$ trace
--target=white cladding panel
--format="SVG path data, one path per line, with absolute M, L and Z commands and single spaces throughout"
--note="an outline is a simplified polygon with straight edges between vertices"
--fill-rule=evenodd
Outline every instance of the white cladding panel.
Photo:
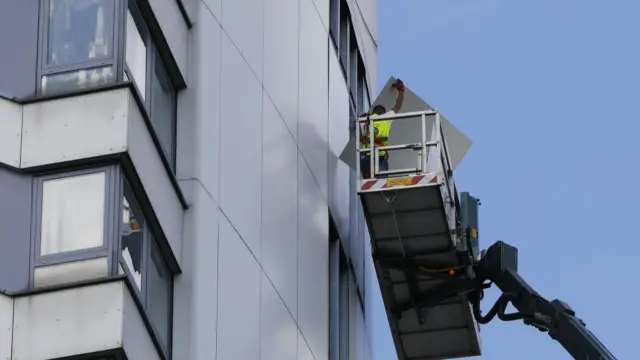
M 174 359 L 211 360 L 216 352 L 216 332 L 218 291 L 218 230 L 219 214 L 216 204 L 199 182 L 192 180 L 188 182 L 193 186 L 193 202 L 185 214 L 183 258 L 182 274 L 176 277 L 174 285 L 174 336 L 173 341 Z
M 190 56 L 189 88 L 179 93 L 177 136 L 177 178 L 182 179 L 198 179 L 212 196 L 215 201 L 219 203 L 220 165 L 220 140 L 221 62 L 221 29 L 219 23 L 211 15 L 201 1 L 197 0 L 202 11 L 198 11 L 197 22 L 192 31 L 192 44 Z
M 175 190 L 170 180 L 158 149 L 153 142 L 150 132 L 141 114 L 137 103 L 129 93 L 128 111 L 129 125 L 128 151 L 134 166 L 148 196 L 154 211 L 157 216 L 164 233 L 179 264 L 181 265 L 183 209 Z
M 2 98 L 0 98 L 0 162 L 17 168 L 20 166 L 20 156 L 22 129 L 22 106 L 18 104 Z
M 130 292 L 124 287 L 122 308 L 123 324 L 123 341 L 122 346 L 127 356 L 127 360 L 159 360 L 161 359 L 151 338 L 140 313 Z
M 336 160 L 348 136 L 349 101 L 347 89 L 334 54 L 330 86 L 330 48 L 328 34 L 329 0 L 204 0 L 196 2 L 185 1 L 189 12 L 196 8 L 189 60 L 189 87 L 179 95 L 178 175 L 191 207 L 185 214 L 182 274 L 176 279 L 174 327 L 174 359 L 206 360 L 276 358 L 280 359 L 325 360 L 328 353 L 328 202 L 341 225 L 341 233 L 349 233 L 349 168 Z M 362 358 L 367 352 L 359 347 L 357 351 Z
M 217 346 L 217 360 L 229 359 L 260 360 L 260 313 L 261 273 L 260 267 L 246 245 L 238 235 L 231 224 L 222 216 L 220 221 L 218 293 Z
M 264 86 L 266 91 L 284 120 L 294 139 L 297 139 L 298 105 L 298 68 L 299 58 L 298 54 L 299 28 L 299 0 L 270 0 L 265 2 L 264 59 Z
M 222 11 L 222 26 L 225 30 L 234 45 L 242 55 L 244 59 L 258 78 L 262 79 L 264 39 L 263 23 L 264 17 L 264 5 L 267 1 L 245 0 L 223 0 L 221 5 Z M 238 84 L 241 87 L 245 84 L 239 81 Z
M 260 360 L 297 360 L 297 341 L 298 329 L 294 320 L 276 291 L 267 277 L 264 274 L 262 278 L 261 303 L 261 330 L 260 355 Z
M 38 288 L 57 285 L 108 277 L 108 257 L 95 258 L 38 267 L 34 269 L 34 287 Z
M 261 171 L 263 155 L 262 150 L 262 87 L 245 61 L 227 36 L 222 35 L 222 88 L 221 117 L 220 134 L 220 168 L 221 174 L 220 185 L 221 189 L 220 206 L 240 235 L 259 259 L 260 252 L 261 210 Z
M 177 0 L 149 0 L 149 3 L 158 22 L 169 46 L 172 54 L 185 80 L 187 79 L 188 69 L 188 58 L 189 36 L 187 24 L 180 11 Z
M 269 98 L 265 95 L 263 100 L 264 110 L 263 152 L 264 156 L 262 172 L 263 176 L 262 187 L 262 225 L 261 262 L 265 271 L 284 300 L 288 308 L 293 314 L 297 314 L 297 257 L 291 255 L 296 253 L 298 240 L 296 219 L 297 213 L 297 162 L 298 151 L 295 143 L 287 129 L 283 120 L 279 115 Z
M 110 91 L 70 97 L 28 104 L 23 106 L 23 127 L 21 167 L 24 168 L 123 152 L 126 150 L 128 88 Z
M 299 158 L 298 169 L 298 264 L 298 324 L 317 360 L 326 360 L 328 353 L 328 316 L 329 301 L 328 270 L 329 237 L 327 204 L 324 200 L 309 168 L 300 156 Z
M 329 42 L 326 30 L 311 0 L 301 0 L 300 5 L 299 75 L 299 103 L 298 144 L 317 181 L 320 185 L 324 197 L 328 198 L 328 82 L 328 54 Z
M 13 330 L 13 321 L 14 301 L 13 299 L 0 294 L 0 360 L 7 360 L 11 359 Z
M 44 360 L 89 353 L 121 347 L 123 332 L 123 301 L 125 286 L 121 281 L 104 284 L 15 298 L 13 346 L 13 360 Z
M 338 158 L 349 140 L 349 120 L 350 106 L 349 95 L 339 62 L 334 49 L 330 46 L 329 73 L 329 84 L 330 88 L 329 111 L 329 204 L 340 235 L 343 240 L 347 240 L 350 232 L 350 191 L 349 182 L 350 168 Z

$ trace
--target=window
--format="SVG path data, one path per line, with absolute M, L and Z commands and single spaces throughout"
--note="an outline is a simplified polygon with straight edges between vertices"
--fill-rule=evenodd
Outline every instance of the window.
M 101 247 L 104 243 L 105 181 L 104 171 L 92 174 L 80 175 L 57 179 L 45 180 L 42 185 L 42 211 L 39 254 L 43 256 L 53 254 Z
M 33 213 L 32 249 L 31 287 L 36 288 L 102 278 L 119 273 L 126 274 L 152 325 L 154 332 L 166 354 L 170 353 L 173 283 L 173 274 L 166 261 L 160 245 L 156 240 L 161 232 L 155 219 L 151 221 L 144 214 L 145 207 L 136 199 L 132 190 L 124 179 L 122 171 L 117 165 L 99 167 L 34 177 Z
M 329 306 L 330 322 L 330 353 L 329 360 L 349 360 L 349 267 L 346 255 L 338 234 L 335 224 L 331 221 L 330 226 L 330 238 L 329 244 L 330 248 L 329 271 L 329 288 L 330 292 L 329 296 L 330 302 Z
M 356 99 L 358 91 L 358 78 L 359 74 L 358 63 L 360 56 L 359 57 L 358 45 L 355 36 L 355 32 L 351 31 L 350 41 L 349 64 L 348 81 L 349 79 L 349 87 L 352 104 L 355 106 L 356 104 Z
M 340 37 L 338 45 L 339 51 L 340 62 L 345 72 L 345 75 L 348 74 L 349 64 L 348 58 L 349 56 L 350 47 L 349 43 L 351 35 L 350 32 L 350 25 L 351 21 L 349 15 L 347 11 L 340 11 L 340 28 L 339 37 Z M 341 8 L 346 9 L 346 4 L 342 0 L 343 7 L 341 4 Z
M 151 119 L 160 142 L 171 168 L 175 170 L 175 150 L 176 128 L 176 93 L 171 82 L 162 65 L 160 58 L 156 56 L 154 63 L 154 69 L 152 77 L 151 104 Z
M 151 249 L 148 275 L 146 303 L 147 311 L 149 317 L 161 342 L 165 348 L 165 353 L 170 350 L 165 346 L 169 343 L 171 328 L 170 319 L 171 309 L 172 277 L 161 255 L 154 242 L 150 240 L 150 245 Z
M 115 199 L 114 189 L 116 184 L 114 166 L 109 166 L 34 177 L 33 188 L 34 193 L 33 200 L 31 251 L 31 287 L 36 288 L 105 277 L 109 275 L 113 234 L 112 227 L 113 216 L 109 210 Z
M 368 86 L 366 78 L 366 72 L 364 64 L 362 58 L 358 58 L 358 64 L 357 87 L 357 110 L 358 114 L 365 112 L 370 108 L 370 102 L 368 90 Z
M 45 94 L 81 89 L 110 83 L 116 80 L 115 60 L 116 38 L 116 27 L 117 0 L 43 0 L 40 61 L 41 66 L 40 77 L 41 92 Z
M 337 50 L 343 73 L 349 89 L 352 110 L 360 114 L 368 110 L 369 106 L 368 91 L 366 80 L 366 70 L 359 49 L 348 5 L 346 0 L 330 0 L 330 31 L 332 36 L 332 40 Z M 352 124 L 349 129 L 353 129 Z
M 121 254 L 120 262 L 124 271 L 138 290 L 137 294 L 152 325 L 154 331 L 165 353 L 168 354 L 170 350 L 172 307 L 173 275 L 169 269 L 159 249 L 154 236 L 129 186 L 125 184 L 122 202 L 122 217 L 120 254 Z
M 339 39 L 340 31 L 340 12 L 341 0 L 330 0 L 330 33 L 332 37 L 333 42 L 337 45 L 337 40 Z
M 121 248 L 121 253 L 123 265 L 127 267 L 128 272 L 140 292 L 142 289 L 142 284 L 143 238 L 144 220 L 136 203 L 132 200 L 133 198 L 126 188 L 126 194 L 123 198 L 122 217 Z
M 126 34 L 126 47 L 125 51 L 126 55 L 126 64 L 128 69 L 131 74 L 131 79 L 136 85 L 143 100 L 145 99 L 146 91 L 147 63 L 147 46 L 144 40 L 147 38 L 147 34 L 143 26 L 139 25 L 132 14 L 132 10 L 131 8 L 127 11 Z
M 153 40 L 133 0 L 129 0 L 129 9 L 127 13 L 126 36 L 126 71 L 125 75 L 134 83 L 141 98 L 144 102 L 164 155 L 169 163 L 171 169 L 175 171 L 175 164 L 177 116 L 177 92 L 172 81 L 167 72 L 162 60 L 153 44 Z

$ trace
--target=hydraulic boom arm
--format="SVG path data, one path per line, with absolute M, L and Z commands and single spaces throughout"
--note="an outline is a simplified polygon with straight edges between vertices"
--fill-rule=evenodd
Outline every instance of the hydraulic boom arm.
M 584 360 L 617 360 L 614 356 L 586 327 L 584 322 L 575 316 L 575 312 L 566 304 L 559 300 L 548 301 L 542 297 L 525 282 L 519 275 L 517 271 L 517 248 L 500 241 L 490 247 L 475 266 L 475 275 L 479 290 L 471 301 L 473 306 L 474 314 L 479 323 L 486 324 L 496 316 L 504 321 L 523 320 L 525 324 L 533 326 L 544 332 L 548 332 L 549 336 L 559 342 L 575 359 Z M 503 293 L 486 316 L 482 316 L 480 309 L 480 301 L 483 296 L 483 289 L 489 287 L 491 283 L 495 284 Z M 510 301 L 519 313 L 506 314 L 505 310 Z

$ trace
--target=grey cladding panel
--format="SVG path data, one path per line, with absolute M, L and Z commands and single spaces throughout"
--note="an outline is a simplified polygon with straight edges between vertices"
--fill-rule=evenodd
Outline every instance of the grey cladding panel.
M 23 175 L 5 168 L 0 168 L 0 250 L 0 289 L 10 291 L 27 290 L 29 279 L 30 253 L 30 223 L 32 202 L 31 197 L 32 180 L 30 176 Z
M 35 95 L 36 85 L 38 31 L 39 0 L 5 0 L 0 2 L 0 93 L 13 97 L 22 98 Z

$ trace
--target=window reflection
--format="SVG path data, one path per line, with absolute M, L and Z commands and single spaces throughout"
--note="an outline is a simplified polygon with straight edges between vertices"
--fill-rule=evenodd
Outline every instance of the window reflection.
M 42 212 L 40 242 L 40 254 L 45 255 L 98 247 L 103 246 L 105 194 L 105 174 L 101 172 L 92 174 L 83 175 L 43 181 L 42 194 Z
M 175 105 L 175 93 L 171 83 L 164 69 L 161 65 L 161 60 L 156 56 L 156 65 L 153 73 L 152 86 L 152 105 L 151 118 L 157 135 L 168 160 L 172 167 L 174 163 L 173 155 L 175 132 L 175 125 L 174 121 L 176 117 L 174 105 Z
M 122 258 L 137 286 L 140 291 L 142 288 L 142 281 L 143 235 L 143 229 L 144 223 L 140 212 L 138 208 L 130 204 L 126 196 L 123 200 L 123 210 L 121 244 Z
M 49 22 L 47 60 L 48 65 L 68 65 L 111 56 L 112 51 L 113 31 L 114 0 L 50 0 L 49 5 Z
M 141 95 L 143 100 L 145 99 L 146 85 L 146 73 L 147 53 L 147 49 L 138 29 L 134 19 L 130 12 L 127 12 L 126 37 L 126 62 Z
M 115 75 L 111 66 L 101 68 L 77 70 L 64 73 L 60 73 L 53 75 L 47 75 L 42 77 L 42 91 L 44 94 L 68 91 L 73 90 L 90 88 L 101 85 L 106 85 L 113 82 L 115 79 Z
M 166 348 L 169 338 L 169 318 L 171 314 L 170 309 L 170 305 L 171 279 L 170 274 L 154 242 L 150 241 L 152 247 L 147 289 L 147 299 L 148 307 L 147 311 L 152 324 L 158 334 L 161 344 Z

